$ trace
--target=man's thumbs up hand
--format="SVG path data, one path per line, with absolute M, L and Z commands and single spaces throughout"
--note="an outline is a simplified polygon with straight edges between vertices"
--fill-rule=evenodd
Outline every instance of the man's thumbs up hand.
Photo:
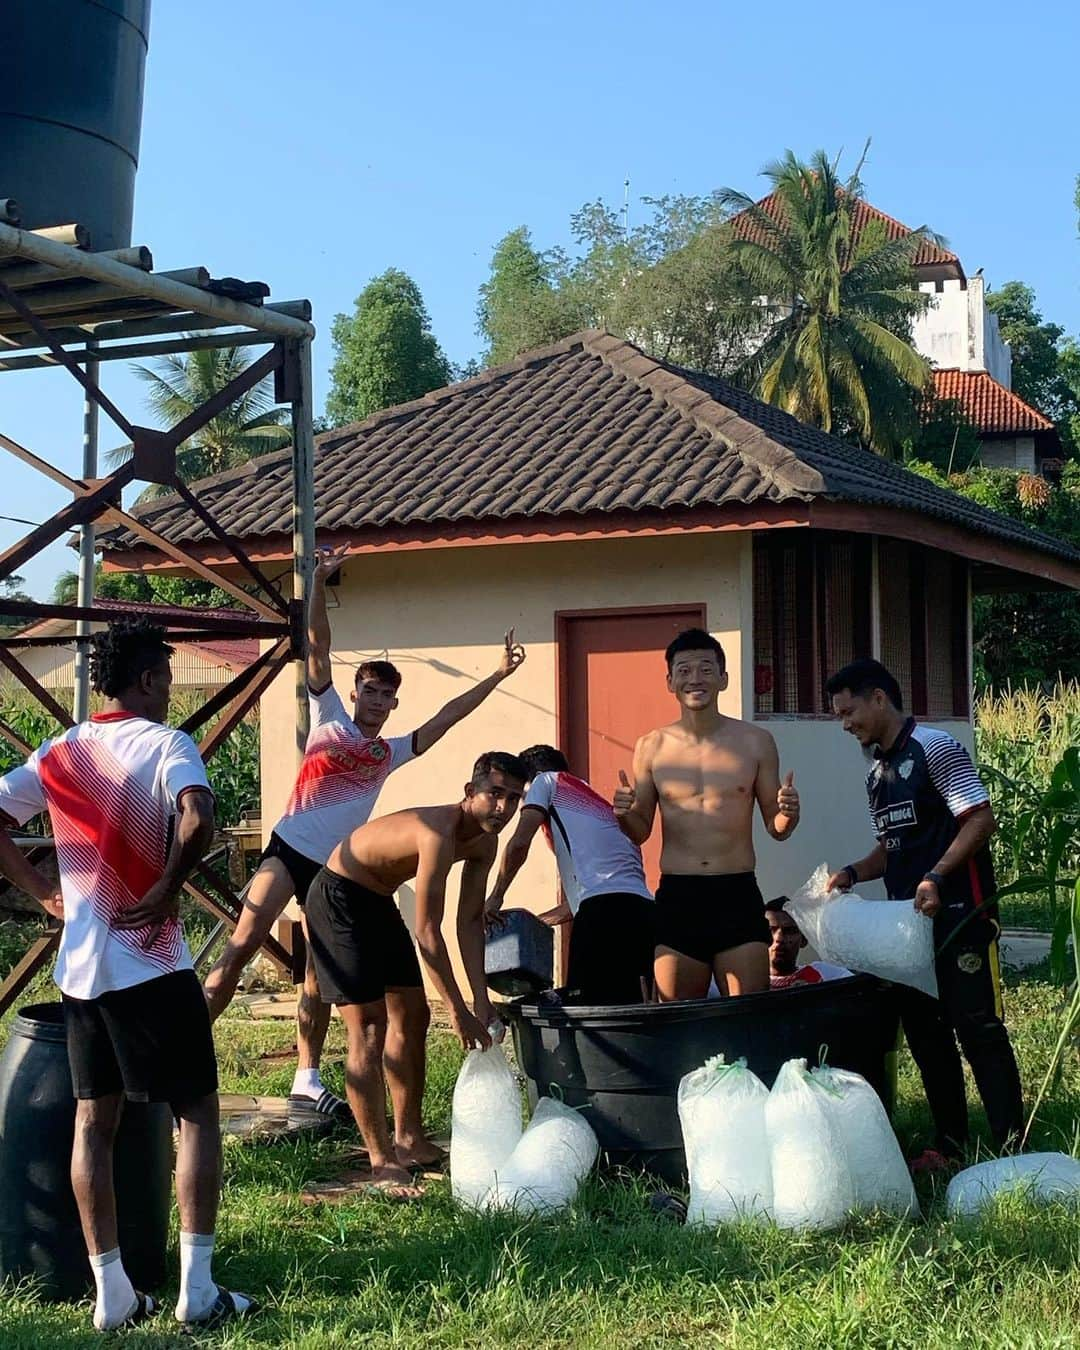
M 619 770 L 619 785 L 616 789 L 613 798 L 613 808 L 616 816 L 624 815 L 633 809 L 636 801 L 635 790 L 624 770 Z
M 790 820 L 797 821 L 799 817 L 800 806 L 799 795 L 794 786 L 794 771 L 788 771 L 778 791 L 777 798 L 778 811 Z

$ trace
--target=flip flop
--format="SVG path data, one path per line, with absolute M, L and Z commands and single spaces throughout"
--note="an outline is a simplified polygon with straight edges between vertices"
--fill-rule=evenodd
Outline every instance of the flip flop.
M 157 1313 L 160 1307 L 151 1296 L 135 1291 L 136 1303 L 135 1307 L 121 1323 L 114 1327 L 109 1328 L 99 1334 L 108 1335 L 141 1324 Z
M 423 1198 L 424 1192 L 423 1188 L 404 1182 L 398 1182 L 387 1179 L 378 1181 L 371 1181 L 357 1187 L 357 1193 L 369 1197 L 377 1197 L 397 1204 L 414 1203 Z M 414 1194 L 394 1194 L 401 1191 L 414 1191 Z
M 413 1175 L 422 1174 L 428 1172 L 443 1174 L 449 1162 L 449 1151 L 436 1146 L 436 1157 L 427 1161 L 412 1161 L 400 1164 Z
M 241 1295 L 249 1301 L 245 1308 L 238 1307 L 233 1292 L 218 1287 L 217 1297 L 204 1317 L 179 1323 L 181 1331 L 186 1334 L 192 1334 L 214 1329 L 231 1320 L 248 1318 L 259 1310 L 259 1304 L 247 1295 Z

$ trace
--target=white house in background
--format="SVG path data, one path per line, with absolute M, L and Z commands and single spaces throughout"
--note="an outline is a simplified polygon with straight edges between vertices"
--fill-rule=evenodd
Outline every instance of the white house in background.
M 933 364 L 937 398 L 956 403 L 979 436 L 981 462 L 988 467 L 1008 468 L 1035 473 L 1060 456 L 1060 444 L 1053 423 L 1012 391 L 1011 350 L 1000 334 L 997 316 L 988 308 L 982 269 L 968 278 L 958 256 L 928 240 L 921 245 L 913 261 L 919 290 L 931 296 L 931 304 L 913 325 L 913 346 Z M 886 239 L 896 239 L 910 233 L 910 228 L 862 200 L 856 202 L 853 227 L 856 238 L 868 227 L 883 232 Z M 744 237 L 765 240 L 745 215 L 737 219 L 736 227 Z M 770 215 L 778 208 L 772 193 L 757 204 Z
M 173 684 L 176 689 L 215 690 L 223 686 L 258 657 L 260 645 L 255 637 L 192 642 L 176 641 L 172 660 Z M 54 638 L 55 643 L 18 650 L 16 654 L 29 672 L 50 692 L 64 692 L 74 690 L 75 620 L 52 618 L 38 621 L 20 632 L 19 637 Z M 145 606 L 135 602 L 99 598 L 95 603 L 99 608 L 114 610 L 119 618 L 128 615 L 137 616 L 145 612 Z M 105 624 L 93 623 L 92 630 L 99 631 Z M 237 615 L 247 619 L 247 612 Z

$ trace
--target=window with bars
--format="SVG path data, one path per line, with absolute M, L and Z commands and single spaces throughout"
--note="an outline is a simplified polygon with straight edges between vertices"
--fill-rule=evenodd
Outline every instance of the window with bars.
M 871 653 L 872 541 L 868 536 L 790 531 L 754 539 L 754 621 L 755 709 L 757 715 L 826 715 L 832 712 L 823 689 L 828 676 L 852 659 Z M 959 559 L 899 541 L 881 539 L 878 546 L 881 660 L 898 678 L 908 709 L 930 719 L 969 716 L 967 635 L 968 613 L 968 565 Z

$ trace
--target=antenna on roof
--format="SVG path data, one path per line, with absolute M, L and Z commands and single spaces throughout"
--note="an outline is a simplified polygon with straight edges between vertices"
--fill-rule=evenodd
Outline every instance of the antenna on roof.
M 624 181 L 623 227 L 624 229 L 624 240 L 628 240 L 629 232 L 630 179 L 628 175 Z

